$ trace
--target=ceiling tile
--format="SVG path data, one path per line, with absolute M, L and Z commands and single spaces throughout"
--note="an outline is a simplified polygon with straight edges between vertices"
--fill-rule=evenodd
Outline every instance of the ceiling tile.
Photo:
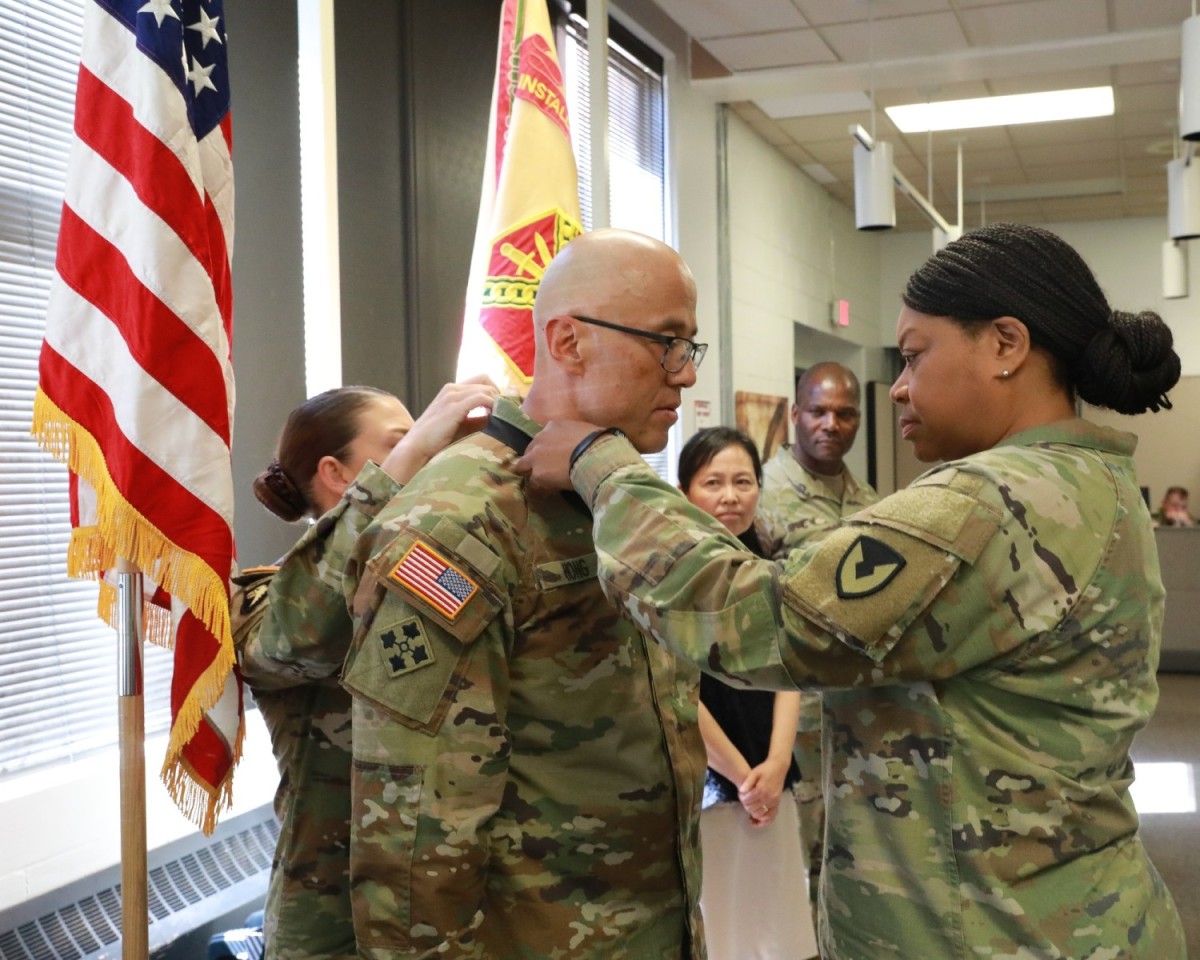
M 1030 201 L 1010 201 L 1008 202 L 986 202 L 986 209 L 987 222 L 992 223 L 1000 221 L 1027 222 L 1035 222 L 1041 219 L 1040 203 Z
M 1122 138 L 1135 137 L 1147 137 L 1170 138 L 1176 126 L 1177 118 L 1174 111 L 1164 113 L 1153 111 L 1123 112 L 1117 115 L 1118 130 Z
M 722 64 L 697 40 L 691 39 L 689 45 L 690 74 L 692 79 L 707 79 L 725 76 L 731 76 L 732 72 Z
M 701 39 L 801 28 L 808 25 L 790 0 L 753 0 L 753 2 L 731 3 L 726 0 L 656 0 L 658 6 L 694 38 Z
M 870 28 L 866 22 L 835 25 L 821 28 L 821 33 L 840 60 L 868 63 L 874 60 L 905 59 L 966 49 L 968 44 L 955 15 L 948 13 L 921 14 L 884 20 L 877 19 Z
M 1103 196 L 1052 198 L 1041 201 L 1043 211 L 1048 220 L 1077 219 L 1090 219 L 1115 218 L 1122 215 L 1126 201 L 1122 195 L 1107 195 Z
M 844 138 L 835 140 L 811 142 L 806 141 L 802 143 L 814 159 L 831 168 L 840 163 L 852 164 L 853 150 L 853 141 L 847 136 Z
M 964 81 L 952 82 L 948 81 L 934 86 L 918 88 L 912 87 L 900 87 L 877 91 L 876 102 L 880 107 L 958 99 L 969 99 L 987 96 L 991 94 L 985 81 Z
M 748 122 L 753 122 L 770 119 L 761 109 L 758 105 L 751 101 L 742 101 L 730 104 L 731 109 L 739 116 Z
M 870 132 L 871 126 L 869 110 L 858 113 L 826 115 L 813 117 L 781 119 L 777 121 L 793 140 L 801 143 L 840 140 L 849 147 L 850 141 L 849 127 L 853 124 L 859 124 Z M 876 128 L 882 138 L 889 138 L 881 123 Z
M 1111 85 L 1113 81 L 1112 70 L 1106 67 L 1098 67 L 1089 69 L 1041 73 L 1024 77 L 992 79 L 989 83 L 995 95 L 1007 95 Z
M 1187 18 L 1190 12 L 1190 0 L 1111 0 L 1114 16 L 1114 28 L 1120 32 L 1179 25 Z
M 1115 98 L 1118 111 L 1157 111 L 1173 114 L 1178 110 L 1179 98 L 1179 85 L 1176 81 L 1151 84 L 1143 84 L 1126 86 L 1119 89 Z
M 1148 157 L 1143 160 L 1131 160 L 1125 157 L 1122 162 L 1122 168 L 1127 179 L 1137 181 L 1144 180 L 1148 181 L 1157 180 L 1161 182 L 1164 192 L 1166 187 L 1166 177 L 1167 163 L 1165 159 Z
M 838 182 L 852 187 L 854 178 L 853 164 L 852 160 L 845 160 L 840 162 L 832 162 L 822 164 L 834 175 Z
M 797 66 L 833 62 L 838 58 L 817 32 L 810 29 L 798 29 L 767 33 L 749 34 L 706 40 L 704 45 L 715 57 L 732 70 L 748 70 L 787 66 Z
M 989 6 L 965 9 L 961 13 L 965 31 L 973 46 L 986 47 L 1000 47 L 1030 44 L 1081 36 L 1106 34 L 1109 30 L 1105 0 L 1032 0 L 1018 6 Z
M 964 151 L 964 179 L 967 184 L 978 182 L 984 176 L 990 177 L 993 182 L 1001 182 L 996 176 L 1001 175 L 1008 177 L 1023 177 L 1015 152 L 1009 148 L 1001 149 L 981 149 Z M 935 171 L 941 169 L 942 165 L 935 155 Z
M 790 141 L 778 145 L 778 149 L 786 157 L 798 166 L 802 166 L 810 164 L 819 166 L 809 152 L 802 147 Z
M 1153 176 L 1125 176 L 1127 194 L 1147 194 L 1152 195 L 1161 194 L 1164 201 L 1167 194 L 1167 179 L 1164 170 Z
M 1082 155 L 1078 154 L 1072 157 L 1065 157 L 1060 163 L 1026 164 L 1026 170 L 1032 183 L 1054 183 L 1078 180 L 1089 180 L 1121 176 L 1120 165 L 1116 158 L 1093 157 L 1089 152 Z
M 1167 60 L 1142 63 L 1118 65 L 1115 69 L 1117 83 L 1121 85 L 1133 84 L 1169 82 L 1178 85 L 1179 81 L 1180 65 L 1178 60 Z
M 835 93 L 805 94 L 767 98 L 758 102 L 765 113 L 774 118 L 789 118 L 825 115 L 870 109 L 870 102 L 866 94 L 857 91 Z
M 1180 143 L 1164 131 L 1162 135 L 1147 137 L 1129 137 L 1120 139 L 1123 160 L 1132 173 L 1135 167 L 1139 170 L 1151 169 L 1158 170 L 1165 168 L 1166 163 L 1175 156 L 1180 147 Z
M 1013 143 L 1019 148 L 1067 142 L 1092 142 L 1104 139 L 1111 141 L 1115 149 L 1118 128 L 1116 119 L 1112 116 L 1061 121 L 1013 125 L 1008 128 L 1009 135 Z
M 792 0 L 813 26 L 862 21 L 872 18 L 877 21 L 898 16 L 932 12 L 945 12 L 951 9 L 951 4 L 946 0 L 873 0 L 869 9 L 867 0 Z
M 961 139 L 966 150 L 975 149 L 996 149 L 1011 145 L 1011 140 L 1005 127 L 982 127 L 960 131 L 941 131 L 933 133 L 932 138 L 935 152 L 946 150 L 956 150 L 957 141 Z M 914 152 L 923 155 L 927 152 L 926 143 L 928 135 L 924 133 L 900 134 L 897 138 L 902 138 Z

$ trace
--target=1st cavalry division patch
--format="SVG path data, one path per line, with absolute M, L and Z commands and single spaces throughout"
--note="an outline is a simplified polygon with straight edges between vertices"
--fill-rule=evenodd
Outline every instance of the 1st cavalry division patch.
M 868 597 L 878 592 L 888 585 L 906 564 L 905 559 L 888 544 L 869 536 L 859 536 L 846 551 L 839 563 L 836 573 L 837 596 L 842 599 L 856 599 Z
M 423 543 L 418 542 L 413 545 L 388 575 L 390 580 L 402 586 L 423 599 L 449 620 L 454 621 L 468 601 L 478 590 L 477 584 L 461 570 Z

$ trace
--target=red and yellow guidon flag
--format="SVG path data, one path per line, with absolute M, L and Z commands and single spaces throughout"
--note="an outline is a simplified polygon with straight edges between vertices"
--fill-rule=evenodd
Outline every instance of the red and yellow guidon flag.
M 544 269 L 557 252 L 582 230 L 579 209 L 577 171 L 572 151 L 563 82 L 545 0 L 504 0 L 494 89 L 478 225 L 470 273 L 463 336 L 458 368 L 460 377 L 485 372 L 505 391 L 525 393 L 534 373 L 533 301 Z

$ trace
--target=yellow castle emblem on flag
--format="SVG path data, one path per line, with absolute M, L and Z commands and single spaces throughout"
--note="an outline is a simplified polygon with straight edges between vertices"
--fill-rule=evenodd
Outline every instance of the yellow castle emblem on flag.
M 569 241 L 582 232 L 582 227 L 562 209 L 555 208 L 516 225 L 493 240 L 483 292 L 480 318 L 481 324 L 523 377 L 531 380 L 534 371 L 533 304 L 542 275 L 552 259 Z

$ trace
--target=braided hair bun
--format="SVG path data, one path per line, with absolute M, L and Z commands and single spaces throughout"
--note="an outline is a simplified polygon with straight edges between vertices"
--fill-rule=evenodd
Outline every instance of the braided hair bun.
M 317 513 L 313 495 L 313 482 L 321 459 L 327 455 L 343 461 L 348 455 L 351 445 L 362 429 L 360 416 L 378 397 L 391 397 L 389 393 L 374 387 L 355 385 L 331 389 L 306 400 L 290 413 L 279 438 L 275 458 L 253 481 L 253 490 L 257 499 L 269 510 L 286 521 L 292 522 Z
M 1086 346 L 1076 369 L 1076 389 L 1083 400 L 1096 406 L 1107 407 L 1125 415 L 1172 408 L 1166 393 L 1178 382 L 1181 370 L 1180 359 L 1173 349 L 1173 336 L 1170 329 L 1157 313 L 1146 311 L 1135 314 L 1114 310 L 1109 325 L 1098 332 Z
M 272 460 L 268 467 L 255 478 L 252 485 L 255 496 L 267 509 L 287 522 L 293 522 L 302 518 L 309 512 L 310 508 L 307 498 L 292 481 L 277 460 Z
M 945 246 L 911 276 L 902 298 L 906 306 L 921 313 L 949 317 L 968 327 L 1008 315 L 1023 321 L 1034 344 L 1052 355 L 1059 378 L 1086 402 L 1127 414 L 1171 408 L 1166 394 L 1179 379 L 1180 365 L 1169 326 L 1152 310 L 1134 314 L 1112 310 L 1089 267 L 1071 246 L 1052 232 L 1026 224 L 998 223 L 980 228 Z

